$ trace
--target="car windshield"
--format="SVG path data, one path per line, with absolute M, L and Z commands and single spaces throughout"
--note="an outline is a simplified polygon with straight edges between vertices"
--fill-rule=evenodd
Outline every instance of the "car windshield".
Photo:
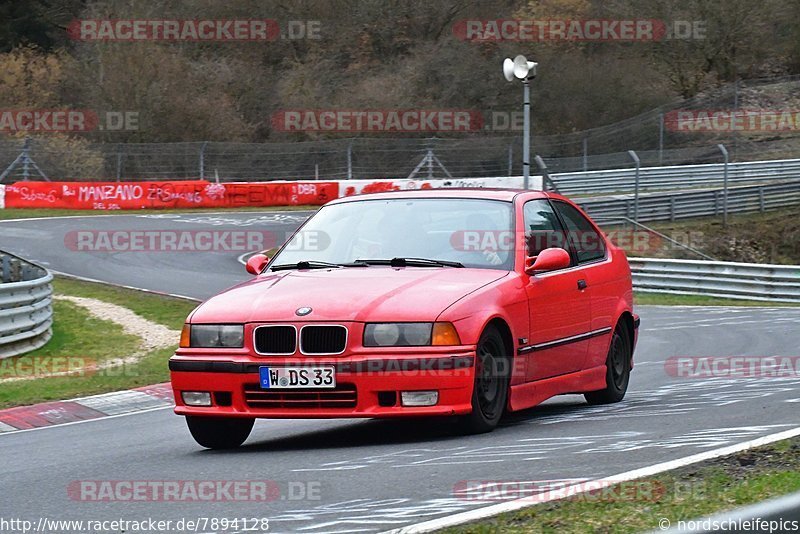
M 328 205 L 319 210 L 287 244 L 271 263 L 272 268 L 291 266 L 304 262 L 323 262 L 345 266 L 357 264 L 380 264 L 392 259 L 405 258 L 410 261 L 400 263 L 409 267 L 449 267 L 432 262 L 414 261 L 423 259 L 458 263 L 465 267 L 510 270 L 513 266 L 513 241 L 508 245 L 513 236 L 512 225 L 512 203 L 504 201 L 477 199 L 419 199 L 400 198 L 384 200 L 367 200 Z

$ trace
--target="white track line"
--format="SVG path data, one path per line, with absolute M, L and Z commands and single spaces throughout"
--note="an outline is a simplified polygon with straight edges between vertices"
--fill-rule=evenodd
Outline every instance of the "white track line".
M 0 224 L 27 221 L 35 221 L 61 219 L 90 218 L 105 217 L 122 217 L 127 216 L 146 217 L 149 215 L 162 215 L 158 213 L 142 213 L 137 210 L 120 210 L 122 213 L 109 214 L 103 213 L 80 215 L 62 215 L 35 217 L 6 219 L 0 220 Z M 287 210 L 281 211 L 261 210 L 255 209 L 251 211 L 216 211 L 210 212 L 200 211 L 194 212 L 189 210 L 169 213 L 163 213 L 163 215 L 220 215 L 241 214 L 282 214 L 313 213 L 315 210 Z M 91 212 L 96 210 L 84 210 Z
M 52 274 L 71 279 L 88 282 L 101 284 L 119 288 L 127 289 L 151 294 L 176 298 L 199 303 L 204 301 L 200 299 L 182 295 L 152 290 L 100 280 L 81 276 L 54 270 L 52 269 L 48 269 Z
M 103 416 L 90 419 L 80 420 L 40 427 L 3 432 L 0 432 L 0 440 L 5 436 L 28 432 L 48 430 L 81 424 L 108 420 L 123 417 L 136 415 L 169 409 L 174 409 L 174 405 L 165 405 L 165 406 L 150 408 L 138 411 L 112 415 Z
M 658 474 L 696 463 L 736 453 L 741 451 L 800 436 L 800 427 L 754 439 L 742 443 L 724 447 L 614 475 L 587 483 L 580 483 L 564 489 L 564 491 L 550 497 L 522 498 L 447 516 L 387 531 L 383 534 L 412 534 L 425 533 L 487 518 L 548 502 L 556 501 L 603 487 Z

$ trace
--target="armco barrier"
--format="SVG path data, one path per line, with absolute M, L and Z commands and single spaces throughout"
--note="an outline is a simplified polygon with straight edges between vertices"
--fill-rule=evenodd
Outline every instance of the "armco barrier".
M 0 250 L 0 359 L 18 355 L 39 348 L 49 341 L 52 334 L 52 274 L 42 267 Z
M 662 259 L 631 257 L 629 261 L 631 268 L 634 288 L 638 291 L 649 292 L 703 295 L 727 298 L 782 302 L 800 302 L 800 266 L 794 266 L 691 260 Z
M 698 187 L 722 186 L 724 175 L 724 164 L 686 165 L 662 167 L 642 167 L 640 171 L 639 190 L 677 190 Z M 568 195 L 579 194 L 611 192 L 632 192 L 635 184 L 635 168 L 551 174 L 551 178 L 561 193 Z M 776 180 L 800 179 L 800 159 L 777 160 L 730 163 L 728 167 L 728 184 L 739 184 L 748 182 L 765 183 Z
M 673 192 L 650 193 L 639 196 L 638 222 L 663 221 L 721 215 L 723 211 L 724 191 L 720 189 Z M 762 212 L 767 210 L 800 205 L 800 179 L 796 180 L 758 185 L 730 187 L 728 191 L 728 213 Z M 592 217 L 603 218 L 624 217 L 633 218 L 634 210 L 634 199 L 630 194 L 592 199 L 575 199 Z

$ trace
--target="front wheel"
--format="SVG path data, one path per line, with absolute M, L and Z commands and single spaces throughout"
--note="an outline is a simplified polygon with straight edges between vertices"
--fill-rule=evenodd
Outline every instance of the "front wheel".
M 619 324 L 613 334 L 606 362 L 606 389 L 583 394 L 589 404 L 596 405 L 615 403 L 620 401 L 624 398 L 629 384 L 631 364 L 631 350 L 630 341 L 624 326 Z
M 198 444 L 209 449 L 229 449 L 238 447 L 247 439 L 254 425 L 254 419 L 242 418 L 203 417 L 198 416 L 186 416 L 187 425 L 193 437 Z
M 508 396 L 510 366 L 504 341 L 498 330 L 490 326 L 482 334 L 477 345 L 477 351 L 475 365 L 475 381 L 472 397 L 472 413 L 460 417 L 459 423 L 461 428 L 465 433 L 474 434 L 488 432 L 496 427 L 504 411 Z

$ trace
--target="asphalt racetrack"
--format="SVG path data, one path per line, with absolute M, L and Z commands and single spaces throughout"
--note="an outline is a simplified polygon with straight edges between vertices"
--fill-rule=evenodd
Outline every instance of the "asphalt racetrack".
M 94 520 L 125 519 L 269 518 L 269 532 L 370 532 L 381 531 L 500 502 L 466 490 L 477 482 L 510 481 L 534 482 L 594 479 L 744 441 L 799 426 L 800 378 L 676 378 L 664 369 L 669 357 L 716 356 L 798 356 L 799 308 L 707 308 L 640 306 L 642 325 L 629 392 L 623 403 L 590 408 L 580 396 L 561 396 L 533 409 L 507 416 L 494 433 L 475 436 L 457 436 L 438 421 L 314 420 L 259 421 L 244 447 L 232 452 L 207 452 L 194 443 L 181 419 L 167 409 L 82 423 L 0 435 L 0 517 Z M 77 230 L 255 229 L 286 233 L 301 223 L 307 213 L 255 213 L 133 215 L 0 222 L 0 247 L 65 273 L 203 299 L 248 277 L 237 260 L 238 252 L 78 252 L 65 245 L 65 234 Z M 271 502 L 96 502 L 77 499 L 68 489 L 85 480 L 103 481 L 228 480 L 274 480 L 280 491 Z

